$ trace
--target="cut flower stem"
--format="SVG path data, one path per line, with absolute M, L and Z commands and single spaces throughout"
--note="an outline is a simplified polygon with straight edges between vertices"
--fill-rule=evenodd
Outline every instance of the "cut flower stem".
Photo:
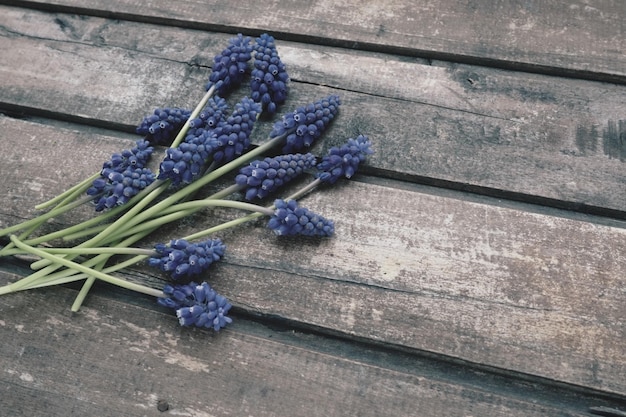
M 16 246 L 31 254 L 36 255 L 48 260 L 53 263 L 97 278 L 114 285 L 145 294 L 157 297 L 162 297 L 164 296 L 163 292 L 143 285 L 133 283 L 90 268 L 67 259 L 34 247 L 27 245 L 19 240 L 16 236 L 12 235 L 11 240 Z

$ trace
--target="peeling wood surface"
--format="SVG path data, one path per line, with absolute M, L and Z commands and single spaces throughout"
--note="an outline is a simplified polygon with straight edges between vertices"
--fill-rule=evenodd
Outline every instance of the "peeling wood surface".
M 262 9 L 256 2 L 247 0 L 234 3 L 221 1 L 152 1 L 147 8 L 144 2 L 133 0 L 77 0 L 35 1 L 15 2 L 47 8 L 57 5 L 69 11 L 152 21 L 217 30 L 229 29 L 235 31 L 244 28 L 257 32 L 272 31 L 286 38 L 302 38 L 312 43 L 323 42 L 358 49 L 372 49 L 453 61 L 497 65 L 505 67 L 626 82 L 626 60 L 622 52 L 626 49 L 623 23 L 626 7 L 620 0 L 604 0 L 595 2 L 555 0 L 525 3 L 505 1 L 495 3 L 478 1 L 458 2 L 454 0 L 409 2 L 397 0 L 360 0 L 345 3 L 326 0 L 300 1 L 273 0 L 264 2 Z
M 402 370 L 386 369 L 364 361 L 306 347 L 307 336 L 295 334 L 287 338 L 265 327 L 255 332 L 245 325 L 215 335 L 202 331 L 181 329 L 173 318 L 162 313 L 96 296 L 78 314 L 70 314 L 67 307 L 75 294 L 71 290 L 55 288 L 48 292 L 37 291 L 0 298 L 0 308 L 4 318 L 0 320 L 2 379 L 1 415 L 22 416 L 53 415 L 144 416 L 171 415 L 190 416 L 239 415 L 304 417 L 339 415 L 379 416 L 383 415 L 466 416 L 469 409 L 481 416 L 502 415 L 525 417 L 556 416 L 585 417 L 585 406 L 606 403 L 600 400 L 580 404 L 574 397 L 557 405 L 493 392 L 412 372 L 414 368 L 410 363 Z M 169 413 L 160 414 L 157 408 L 159 402 L 168 404 Z M 521 384 L 510 388 L 523 391 L 528 388 Z M 7 277 L 0 273 L 0 282 L 4 283 Z M 47 344 L 42 344 L 42 334 L 46 335 Z M 38 305 L 47 305 L 43 313 Z
M 586 416 L 592 410 L 621 410 L 626 403 L 625 258 L 626 248 L 623 131 L 626 127 L 626 91 L 623 85 L 400 56 L 389 38 L 365 41 L 371 9 L 321 19 L 318 6 L 300 22 L 290 22 L 290 34 L 309 26 L 308 36 L 277 42 L 293 82 L 286 110 L 335 92 L 342 96 L 341 113 L 314 152 L 318 154 L 360 132 L 370 135 L 377 150 L 357 178 L 304 197 L 302 204 L 336 221 L 336 236 L 328 240 L 276 238 L 258 221 L 221 235 L 228 245 L 227 255 L 211 274 L 211 283 L 235 304 L 236 325 L 219 334 L 179 328 L 175 319 L 149 299 L 99 285 L 78 314 L 68 312 L 77 289 L 73 286 L 0 296 L 0 369 L 0 415 L 161 415 L 156 403 L 166 401 L 172 414 L 201 416 L 252 415 L 258 416 L 375 415 Z M 48 11 L 0 6 L 0 110 L 25 119 L 0 115 L 1 193 L 0 228 L 36 215 L 32 207 L 96 171 L 109 154 L 131 146 L 135 124 L 155 107 L 174 105 L 192 107 L 201 95 L 215 53 L 219 52 L 244 15 L 238 6 L 224 5 L 214 17 L 213 32 L 172 27 L 166 17 L 198 27 L 193 3 L 158 4 L 144 11 L 150 23 L 94 17 L 116 5 L 115 16 L 130 19 L 139 12 L 135 3 L 64 2 L 46 4 Z M 600 65 L 621 60 L 598 47 L 593 54 L 580 44 L 567 61 L 554 55 L 548 64 L 566 75 L 573 71 L 591 71 L 601 80 L 610 71 Z M 561 17 L 578 36 L 604 36 L 602 45 L 621 45 L 613 19 L 621 11 L 615 2 L 597 4 L 607 31 L 599 33 L 592 18 L 584 31 L 574 24 L 574 13 L 592 13 L 588 8 L 569 7 Z M 166 228 L 143 243 L 145 247 L 233 217 L 231 212 L 216 209 Z M 345 46 L 341 31 L 351 26 L 350 40 L 391 48 L 386 53 L 311 44 L 317 29 L 342 15 L 347 25 L 328 32 L 335 44 Z M 532 37 L 552 33 L 544 26 L 527 27 L 528 45 L 518 55 L 543 68 L 543 45 L 531 46 Z M 0 285 L 28 274 L 26 261 L 0 259 Z M 124 272 L 126 277 L 157 288 L 163 285 L 163 276 L 141 265 Z M 497 58 L 469 50 L 478 62 L 511 60 L 498 43 L 497 26 L 488 40 Z M 92 216 L 88 207 L 48 222 L 46 232 Z M 510 26 L 520 8 L 505 3 L 494 11 Z M 453 39 L 439 35 L 438 57 L 456 55 Z M 273 122 L 262 120 L 255 129 L 255 143 L 263 142 Z M 594 61 L 594 67 L 580 67 L 577 56 Z M 549 16 L 527 18 L 554 26 Z M 545 2 L 541 9 L 547 13 L 558 2 Z M 396 18 L 399 34 L 409 26 Z M 252 32 L 260 29 L 253 20 L 246 23 Z M 358 31 L 354 19 L 362 19 L 364 31 Z M 292 10 L 278 2 L 287 15 Z

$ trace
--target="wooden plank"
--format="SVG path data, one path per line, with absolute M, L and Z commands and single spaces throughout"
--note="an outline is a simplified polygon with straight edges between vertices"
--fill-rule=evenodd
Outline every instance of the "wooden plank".
M 333 92 L 342 95 L 341 117 L 327 135 L 339 143 L 359 131 L 369 135 L 378 145 L 368 164 L 370 171 L 404 179 L 624 218 L 623 202 L 626 198 L 624 162 L 626 155 L 619 139 L 625 127 L 626 87 L 458 65 L 431 66 L 378 54 L 358 53 L 281 41 L 280 51 L 293 79 L 290 98 L 284 108 L 290 109 Z M 98 19 L 49 14 L 5 7 L 0 19 L 5 31 L 0 43 L 0 100 L 6 109 L 35 112 L 131 130 L 143 116 L 162 105 L 192 107 L 202 94 L 212 56 L 222 48 L 228 35 Z M 255 134 L 256 141 L 263 141 L 272 124 L 262 123 Z
M 275 0 L 264 3 L 262 11 L 255 2 L 247 0 L 235 3 L 182 1 L 153 1 L 148 8 L 142 2 L 133 0 L 98 1 L 92 0 L 67 0 L 45 1 L 10 2 L 49 9 L 150 21 L 213 30 L 239 31 L 243 27 L 254 32 L 271 31 L 286 39 L 303 39 L 310 43 L 323 43 L 357 49 L 384 51 L 445 60 L 620 82 L 626 81 L 626 66 L 623 21 L 626 17 L 626 8 L 620 0 L 595 1 L 592 6 L 585 3 L 555 0 L 529 4 L 506 0 L 495 4 L 478 2 L 462 3 L 454 1 L 422 1 L 419 5 L 404 1 L 359 0 L 345 3 L 322 0 L 306 2 Z
M 586 404 L 567 397 L 555 404 L 548 402 L 546 394 L 531 398 L 515 395 L 514 388 L 528 392 L 528 383 L 510 383 L 511 392 L 507 395 L 426 375 L 409 362 L 404 371 L 381 366 L 394 357 L 394 352 L 387 352 L 375 365 L 362 360 L 373 356 L 366 351 L 348 347 L 342 352 L 328 352 L 309 348 L 311 338 L 291 331 L 287 337 L 257 324 L 241 323 L 217 334 L 203 330 L 181 328 L 174 317 L 161 311 L 93 295 L 78 314 L 70 314 L 67 306 L 76 292 L 62 287 L 46 291 L 35 291 L 0 297 L 0 335 L 3 341 L 0 347 L 0 381 L 2 413 L 13 416 L 66 416 L 72 414 L 107 416 L 135 416 L 160 415 L 157 408 L 159 401 L 167 404 L 169 413 L 182 416 L 227 416 L 238 415 L 307 417 L 337 415 L 379 416 L 383 415 L 466 416 L 469 410 L 479 416 L 585 416 L 586 406 L 608 404 L 604 399 L 594 399 Z M 11 276 L 0 271 L 0 284 L 6 283 Z M 360 357 L 342 356 L 351 351 L 359 352 Z
M 225 261 L 216 267 L 211 279 L 236 305 L 251 313 L 281 317 L 329 331 L 430 352 L 492 367 L 530 374 L 622 395 L 626 393 L 623 347 L 626 341 L 624 292 L 626 233 L 623 222 L 615 222 L 613 227 L 578 220 L 463 200 L 461 195 L 447 197 L 354 181 L 307 196 L 302 204 L 336 221 L 336 236 L 330 240 L 280 239 L 268 232 L 260 222 L 222 235 L 229 248 Z M 0 184 L 0 196 L 17 196 L 29 202 L 54 195 L 53 187 L 32 187 L 25 177 L 37 182 L 64 163 L 83 142 L 98 143 L 98 148 L 121 147 L 127 142 L 120 139 L 90 136 L 2 117 L 0 150 L 7 160 L 2 171 L 22 170 L 19 175 Z M 176 235 L 154 237 L 164 242 L 225 218 L 224 211 L 215 211 L 209 216 L 202 215 L 176 226 Z M 0 205 L 0 225 L 12 224 L 22 209 L 14 203 Z M 130 274 L 156 286 L 163 282 L 157 273 L 140 268 Z M 78 166 L 101 164 L 98 158 L 86 153 Z M 72 168 L 65 172 L 66 182 L 80 172 Z M 39 144 L 29 152 L 22 151 L 29 142 Z M 53 143 L 57 151 L 52 154 L 44 144 Z M 20 138 L 9 133 L 22 132 Z

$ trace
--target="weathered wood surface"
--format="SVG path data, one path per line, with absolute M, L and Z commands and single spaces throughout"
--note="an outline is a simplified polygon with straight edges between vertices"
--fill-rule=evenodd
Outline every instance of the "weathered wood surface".
M 626 82 L 626 58 L 623 53 L 626 48 L 623 22 L 626 17 L 626 7 L 621 0 L 605 0 L 592 2 L 556 0 L 536 2 L 501 1 L 496 3 L 475 1 L 466 2 L 429 0 L 420 2 L 365 0 L 342 2 L 324 0 L 306 1 L 270 0 L 260 4 L 251 0 L 233 2 L 215 1 L 152 1 L 149 6 L 137 0 L 96 0 L 16 1 L 12 4 L 25 4 L 86 14 L 111 16 L 222 31 L 246 29 L 255 32 L 270 31 L 291 39 L 302 39 L 310 43 L 324 43 L 356 49 L 366 49 L 460 62 L 494 65 L 503 67 L 622 82 Z
M 409 25 L 407 19 L 427 21 L 434 8 L 379 8 L 395 4 L 362 2 L 349 14 L 341 4 L 313 3 L 295 20 L 294 3 L 274 2 L 285 13 L 250 17 L 243 3 L 205 4 L 211 12 L 194 13 L 200 5 L 192 2 L 154 2 L 150 8 L 131 2 L 19 2 L 51 12 L 0 6 L 0 112 L 44 118 L 31 121 L 0 116 L 0 228 L 35 215 L 31 207 L 94 172 L 111 153 L 129 147 L 136 136 L 130 133 L 141 117 L 162 105 L 193 106 L 200 96 L 214 56 L 234 31 L 277 31 L 279 51 L 293 80 L 287 110 L 331 93 L 342 95 L 341 114 L 314 153 L 362 132 L 371 136 L 376 150 L 357 179 L 305 197 L 304 205 L 335 220 L 338 234 L 330 240 L 280 240 L 257 222 L 223 234 L 229 253 L 211 275 L 211 282 L 236 305 L 236 324 L 218 335 L 181 327 L 150 300 L 99 285 L 79 314 L 69 314 L 74 287 L 0 297 L 1 377 L 0 415 L 158 415 L 156 400 L 169 401 L 176 415 L 382 415 L 581 416 L 596 407 L 622 408 L 626 400 L 625 259 L 626 248 L 624 148 L 626 86 L 505 70 L 488 67 L 402 57 L 391 53 L 478 63 L 623 82 L 621 3 L 573 4 L 557 12 L 562 3 L 546 2 L 530 7 L 506 2 L 483 16 L 500 16 L 495 26 L 473 24 L 473 39 L 464 25 L 431 35 L 424 24 Z M 144 243 L 164 241 L 232 216 L 227 210 L 215 210 L 168 228 Z M 469 22 L 481 7 L 460 11 L 445 2 L 439 6 L 440 23 Z M 25 262 L 0 260 L 0 285 L 27 274 Z M 140 265 L 127 271 L 124 276 L 160 288 L 163 277 Z M 87 207 L 46 225 L 49 231 L 92 215 Z M 255 141 L 263 142 L 272 122 L 258 124 Z M 220 29 L 220 34 L 171 26 Z M 112 20 L 85 15 L 107 15 L 136 21 Z M 309 336 L 292 329 L 315 329 Z M 396 31 L 384 22 L 395 19 Z M 303 42 L 352 47 L 346 49 Z M 385 26 L 378 36 L 371 28 Z M 554 29 L 566 21 L 566 31 Z
M 292 92 L 284 111 L 331 93 L 341 94 L 343 123 L 334 125 L 328 136 L 339 142 L 361 130 L 376 140 L 376 154 L 372 156 L 369 167 L 379 173 L 403 179 L 592 212 L 626 217 L 623 203 L 626 199 L 624 162 L 626 158 L 625 142 L 620 139 L 626 132 L 626 86 L 503 71 L 480 67 L 442 63 L 431 65 L 374 54 L 285 42 L 278 46 L 292 78 Z M 213 57 L 230 36 L 141 24 L 38 12 L 6 7 L 1 9 L 0 105 L 8 109 L 31 112 L 132 130 L 155 107 L 173 105 L 192 107 L 201 95 Z M 262 142 L 270 124 L 260 128 L 254 138 Z
M 626 394 L 626 360 L 623 349 L 626 340 L 624 295 L 626 232 L 617 220 L 614 227 L 571 219 L 421 192 L 353 181 L 305 197 L 304 205 L 335 220 L 337 230 L 334 239 L 302 242 L 276 238 L 260 222 L 223 235 L 230 249 L 210 280 L 236 305 L 253 314 L 276 316 L 343 334 L 439 354 L 487 366 L 529 374 L 619 394 Z M 7 225 L 21 215 L 21 206 L 55 195 L 69 178 L 83 179 L 101 162 L 102 154 L 125 146 L 126 140 L 94 136 L 2 117 L 3 138 L 0 149 L 5 158 L 4 171 L 13 172 L 0 187 L 0 194 L 11 197 L 13 204 L 0 208 L 0 224 Z M 160 241 L 189 234 L 225 217 L 220 210 L 212 216 L 198 216 L 175 227 L 176 236 L 159 236 Z M 56 168 L 75 152 L 81 153 L 81 160 L 59 173 Z M 130 275 L 153 279 L 154 272 L 138 269 Z M 64 221 L 75 222 L 89 213 L 82 212 Z M 89 153 L 87 148 L 97 142 L 97 152 Z M 41 149 L 55 149 L 42 157 Z M 28 174 L 29 181 L 20 180 Z
M 327 340 L 321 342 L 318 336 L 284 329 L 277 330 L 240 320 L 237 325 L 216 335 L 207 332 L 180 328 L 172 317 L 145 307 L 94 295 L 78 314 L 70 314 L 67 307 L 76 293 L 70 289 L 54 288 L 46 292 L 36 291 L 0 298 L 0 336 L 4 342 L 0 345 L 1 385 L 0 415 L 15 417 L 94 415 L 101 417 L 169 415 L 199 417 L 236 415 L 308 417 L 323 416 L 467 416 L 468 411 L 480 416 L 543 417 L 583 417 L 591 406 L 615 406 L 609 401 L 564 393 L 555 388 L 536 386 L 528 382 L 492 381 L 483 373 L 457 370 L 453 373 L 430 375 L 428 360 Z M 159 413 L 158 403 L 167 403 L 169 413 Z M 12 277 L 0 271 L 0 285 Z M 470 378 L 479 382 L 478 387 L 467 382 Z

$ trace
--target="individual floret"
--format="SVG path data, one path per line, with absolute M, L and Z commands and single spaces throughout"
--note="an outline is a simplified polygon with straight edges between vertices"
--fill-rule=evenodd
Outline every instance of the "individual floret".
M 248 61 L 251 59 L 252 46 L 250 37 L 244 37 L 241 33 L 236 36 L 238 37 L 230 38 L 228 47 L 219 54 L 214 57 L 214 65 L 205 89 L 209 90 L 213 86 L 215 86 L 219 94 L 223 95 L 231 89 L 238 86 L 249 71 Z
M 256 40 L 254 47 L 254 68 L 251 74 L 251 96 L 254 101 L 261 103 L 264 110 L 270 115 L 276 112 L 277 106 L 285 102 L 287 95 L 289 78 L 284 64 L 281 60 L 278 54 L 273 37 L 265 33 Z
M 350 138 L 347 143 L 340 147 L 333 147 L 317 166 L 318 171 L 316 175 L 322 182 L 333 184 L 341 177 L 351 178 L 357 170 L 360 163 L 365 160 L 366 156 L 374 152 L 370 147 L 371 143 L 367 137 L 363 135 L 359 135 L 356 139 Z
M 144 135 L 146 140 L 155 145 L 166 145 L 170 144 L 179 131 L 191 115 L 191 111 L 186 109 L 176 108 L 157 108 L 152 115 L 146 116 L 136 129 L 137 134 Z
M 252 161 L 248 166 L 242 167 L 235 179 L 236 183 L 246 187 L 245 196 L 246 200 L 252 200 L 255 198 L 263 198 L 275 191 L 280 187 L 298 176 L 316 164 L 316 159 L 314 155 L 310 153 L 304 154 L 297 153 L 277 156 L 272 158 L 267 157 L 263 160 Z
M 92 186 L 87 190 L 87 194 L 98 197 L 94 202 L 96 211 L 100 211 L 127 203 L 130 199 L 153 182 L 155 178 L 153 173 L 147 168 L 139 168 L 129 167 L 122 172 L 107 168 L 103 169 L 101 177 L 93 181 Z
M 339 96 L 335 95 L 330 95 L 328 97 L 298 108 L 294 111 L 283 116 L 281 121 L 276 122 L 270 135 L 270 139 L 284 135 L 286 139 L 283 149 L 283 153 L 292 153 L 300 151 L 311 146 L 317 138 L 321 136 L 338 112 L 340 101 Z
M 216 332 L 228 324 L 232 323 L 232 319 L 228 317 L 228 313 L 232 306 L 225 297 L 219 294 L 205 282 L 198 284 L 193 281 L 185 285 L 166 285 L 163 289 L 164 297 L 158 297 L 157 302 L 161 305 L 170 308 L 175 309 L 179 322 L 183 326 L 192 326 L 208 328 L 213 328 Z
M 211 142 L 211 146 L 215 149 L 213 156 L 213 161 L 224 164 L 243 154 L 250 145 L 250 135 L 257 117 L 261 110 L 260 105 L 246 96 L 240 102 L 236 104 L 235 109 L 231 115 L 227 118 L 226 122 L 214 129 L 215 137 Z
M 219 261 L 224 254 L 225 250 L 225 246 L 220 239 L 212 239 L 197 243 L 191 243 L 183 239 L 171 240 L 170 245 L 160 244 L 155 246 L 156 256 L 149 258 L 149 266 L 157 267 L 166 272 L 171 273 L 171 277 L 176 280 L 185 277 L 194 276 L 206 271 L 213 262 Z
M 295 200 L 291 200 L 285 201 L 281 199 L 276 199 L 274 205 L 276 208 L 274 215 L 270 219 L 267 226 L 274 231 L 277 235 L 296 235 L 319 236 L 331 236 L 334 232 L 334 222 L 314 213 L 305 208 L 299 207 Z

